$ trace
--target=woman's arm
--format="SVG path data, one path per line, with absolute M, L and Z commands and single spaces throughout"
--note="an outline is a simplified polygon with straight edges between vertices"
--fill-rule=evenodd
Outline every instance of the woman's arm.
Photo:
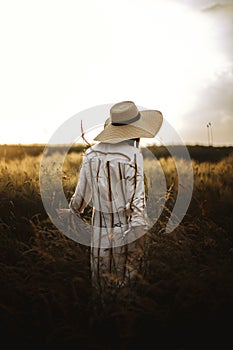
M 139 153 L 134 155 L 134 160 L 131 164 L 127 166 L 126 178 L 127 200 L 128 198 L 127 209 L 130 209 L 130 222 L 132 227 L 136 227 L 140 226 L 146 228 L 148 223 L 146 208 L 146 201 L 145 188 L 144 175 L 143 160 L 142 155 Z
M 80 215 L 86 207 L 90 201 L 91 199 L 92 193 L 90 185 L 87 178 L 86 169 L 86 162 L 83 162 L 80 170 L 79 179 L 74 193 L 72 197 L 71 198 L 69 205 L 70 210 L 76 214 L 76 215 Z

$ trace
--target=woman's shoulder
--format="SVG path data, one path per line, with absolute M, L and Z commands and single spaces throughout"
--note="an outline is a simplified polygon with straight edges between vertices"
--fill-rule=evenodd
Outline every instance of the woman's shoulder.
M 138 148 L 128 144 L 128 143 L 124 142 L 113 144 L 101 142 L 90 147 L 86 150 L 83 156 L 83 162 L 84 164 L 97 159 L 97 158 L 105 160 L 113 161 L 117 160 L 118 162 L 121 161 L 125 163 L 132 164 L 136 162 L 139 166 L 143 166 L 143 158 L 142 154 Z
M 134 157 L 135 154 L 141 156 L 141 152 L 140 152 L 139 148 L 135 147 L 131 145 L 126 142 L 112 143 L 108 143 L 103 142 L 96 144 L 90 148 L 88 154 L 91 154 L 92 152 L 96 152 L 108 154 L 122 154 L 127 156 L 131 158 Z

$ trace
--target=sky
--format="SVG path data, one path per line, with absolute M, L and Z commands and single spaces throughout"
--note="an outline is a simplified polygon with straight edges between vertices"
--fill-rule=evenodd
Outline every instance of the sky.
M 131 100 L 141 107 L 160 110 L 167 121 L 186 144 L 208 144 L 208 126 L 210 122 L 214 145 L 233 145 L 233 0 L 117 0 L 42 0 L 38 1 L 28 0 L 0 0 L 0 41 L 1 45 L 0 66 L 0 121 L 0 144 L 47 143 L 62 124 L 78 113 L 103 105 L 109 105 L 125 100 Z M 103 124 L 107 115 L 91 113 L 84 118 L 91 118 L 91 126 Z M 77 125 L 77 138 L 80 134 L 80 125 Z M 176 139 L 171 135 L 170 143 L 175 143 Z

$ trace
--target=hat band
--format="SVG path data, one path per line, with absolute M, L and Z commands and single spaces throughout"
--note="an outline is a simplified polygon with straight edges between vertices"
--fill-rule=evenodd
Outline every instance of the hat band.
M 130 124 L 140 119 L 141 116 L 139 112 L 136 116 L 130 119 L 126 120 L 123 122 L 118 122 L 120 123 L 116 122 L 111 122 L 111 125 L 116 126 L 121 126 Z

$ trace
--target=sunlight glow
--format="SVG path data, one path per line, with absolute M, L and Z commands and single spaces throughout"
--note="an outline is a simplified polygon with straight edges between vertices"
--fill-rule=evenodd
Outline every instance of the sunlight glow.
M 115 61 L 130 68 L 127 71 L 126 85 L 128 88 L 127 81 L 134 81 L 138 76 L 138 83 L 144 85 L 144 96 L 141 89 L 136 86 L 135 90 L 138 89 L 140 94 L 138 97 L 144 103 L 155 103 L 168 115 L 171 121 L 176 121 L 179 115 L 190 108 L 190 103 L 196 103 L 195 96 L 198 89 L 204 84 L 206 80 L 213 78 L 216 70 L 220 66 L 224 64 L 225 59 L 219 51 L 215 48 L 212 36 L 212 26 L 205 14 L 199 12 L 195 12 L 186 7 L 176 3 L 159 1 L 153 2 L 150 1 L 148 6 L 141 2 L 136 2 L 134 10 L 134 23 L 130 23 L 125 17 L 128 12 L 120 13 L 121 8 L 115 8 L 122 20 L 120 26 L 114 27 L 113 32 L 114 41 L 118 42 L 121 37 L 120 46 L 120 50 L 118 48 L 114 52 Z M 123 52 L 127 52 L 129 46 L 135 49 L 135 57 L 122 55 Z M 113 80 L 117 82 L 117 76 L 115 75 Z
M 179 131 L 184 123 L 184 116 L 200 102 L 200 92 L 203 86 L 216 77 L 216 72 L 226 64 L 226 58 L 217 47 L 213 33 L 215 29 L 207 14 L 176 2 L 157 0 L 120 0 L 116 2 L 88 0 L 80 6 L 79 2 L 73 1 L 71 6 L 52 0 L 48 3 L 44 0 L 35 9 L 29 1 L 23 0 L 23 7 L 15 2 L 17 9 L 11 23 L 7 20 L 11 13 L 11 6 L 5 3 L 4 8 L 6 15 L 0 15 L 0 28 L 3 33 L 8 33 L 8 37 L 4 36 L 2 51 L 6 54 L 2 55 L 0 92 L 2 97 L 0 109 L 1 119 L 5 121 L 0 130 L 0 143 L 46 143 L 55 130 L 67 119 L 76 113 L 96 105 L 130 100 L 149 109 L 160 109 L 168 121 Z M 30 14 L 25 14 L 26 5 Z M 97 124 L 104 122 L 99 119 Z

